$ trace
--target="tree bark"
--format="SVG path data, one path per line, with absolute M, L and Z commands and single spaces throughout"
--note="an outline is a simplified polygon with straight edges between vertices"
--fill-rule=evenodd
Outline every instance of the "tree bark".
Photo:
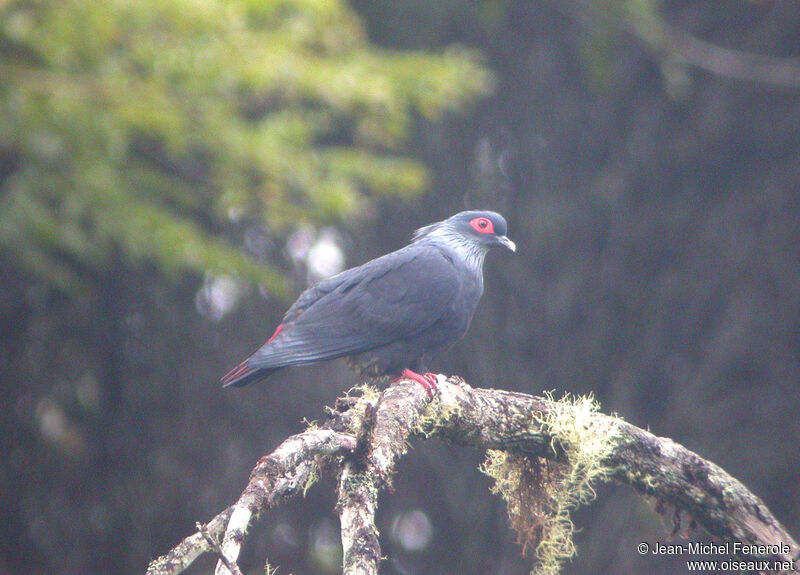
M 741 558 L 787 562 L 786 568 L 775 572 L 796 573 L 800 548 L 758 497 L 724 470 L 669 439 L 655 436 L 618 418 L 585 409 L 575 403 L 498 390 L 471 388 L 462 379 L 439 376 L 439 394 L 431 400 L 421 386 L 408 380 L 397 383 L 380 393 L 365 387 L 361 396 L 341 398 L 322 426 L 286 439 L 274 452 L 259 461 L 239 501 L 208 523 L 206 532 L 222 542 L 216 550 L 200 532 L 186 538 L 168 554 L 151 562 L 146 575 L 173 575 L 182 572 L 196 557 L 205 552 L 223 553 L 227 561 L 219 561 L 216 575 L 229 575 L 226 563 L 235 564 L 252 516 L 305 490 L 324 469 L 338 474 L 338 502 L 343 548 L 343 574 L 377 575 L 381 554 L 374 518 L 378 491 L 389 486 L 396 462 L 406 453 L 409 440 L 436 437 L 458 444 L 486 450 L 500 450 L 524 461 L 549 460 L 571 467 L 573 477 L 578 467 L 594 465 L 598 474 L 586 476 L 588 481 L 598 477 L 627 484 L 643 495 L 655 498 L 660 507 L 667 503 L 722 541 L 764 547 L 760 552 L 736 553 Z M 588 454 L 596 454 L 597 462 L 582 461 Z

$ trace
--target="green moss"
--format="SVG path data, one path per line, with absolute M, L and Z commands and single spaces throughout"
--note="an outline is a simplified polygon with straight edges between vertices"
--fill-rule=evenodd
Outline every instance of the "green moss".
M 358 397 L 370 403 L 377 401 L 381 395 L 381 391 L 376 387 L 368 383 L 364 382 L 351 388 L 346 394 L 347 397 Z
M 576 552 L 573 540 L 574 526 L 569 514 L 580 505 L 590 503 L 596 495 L 592 484 L 608 477 L 613 470 L 604 463 L 616 445 L 617 421 L 612 418 L 597 417 L 598 406 L 592 397 L 573 397 L 568 395 L 557 401 L 548 395 L 551 405 L 546 413 L 534 413 L 531 422 L 552 438 L 563 458 L 559 462 L 493 450 L 489 450 L 481 470 L 495 480 L 493 492 L 500 494 L 506 501 L 512 526 L 517 532 L 525 554 L 533 547 L 538 563 L 533 573 L 552 575 L 557 574 L 563 561 L 573 557 Z
M 302 494 L 304 498 L 311 487 L 319 480 L 320 474 L 320 469 L 318 465 L 313 465 L 311 470 L 306 481 L 302 487 Z
M 349 498 L 354 498 L 358 500 L 365 496 L 375 502 L 377 499 L 377 489 L 375 484 L 371 477 L 367 474 L 359 473 L 348 475 L 341 484 L 341 488 L 344 494 Z M 340 492 L 340 497 L 342 496 Z
M 420 416 L 416 426 L 412 431 L 413 434 L 421 435 L 427 438 L 437 428 L 445 425 L 460 415 L 460 410 L 458 406 L 452 403 L 443 403 L 435 399 L 428 404 L 426 409 Z

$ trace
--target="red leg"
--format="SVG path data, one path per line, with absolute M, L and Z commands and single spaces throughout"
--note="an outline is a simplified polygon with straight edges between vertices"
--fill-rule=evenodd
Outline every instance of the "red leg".
M 437 379 L 435 374 L 429 372 L 424 374 L 419 374 L 408 369 L 404 369 L 401 375 L 393 380 L 392 382 L 398 381 L 402 379 L 410 379 L 420 384 L 428 393 L 431 398 L 433 397 L 437 388 Z

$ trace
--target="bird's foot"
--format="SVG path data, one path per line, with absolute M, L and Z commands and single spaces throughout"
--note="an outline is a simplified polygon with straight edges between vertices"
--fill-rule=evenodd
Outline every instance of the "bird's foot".
M 410 379 L 417 382 L 427 391 L 429 397 L 433 398 L 438 389 L 437 385 L 438 381 L 435 374 L 428 372 L 424 374 L 419 374 L 409 369 L 404 369 L 400 377 L 398 377 L 395 381 L 402 379 Z

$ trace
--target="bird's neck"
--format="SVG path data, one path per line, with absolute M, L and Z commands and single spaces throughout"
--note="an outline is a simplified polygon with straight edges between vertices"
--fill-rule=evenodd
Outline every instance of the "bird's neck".
M 444 227 L 440 227 L 429 231 L 420 240 L 440 247 L 449 251 L 458 257 L 472 270 L 478 275 L 482 277 L 483 264 L 488 248 L 464 237 L 463 235 Z

